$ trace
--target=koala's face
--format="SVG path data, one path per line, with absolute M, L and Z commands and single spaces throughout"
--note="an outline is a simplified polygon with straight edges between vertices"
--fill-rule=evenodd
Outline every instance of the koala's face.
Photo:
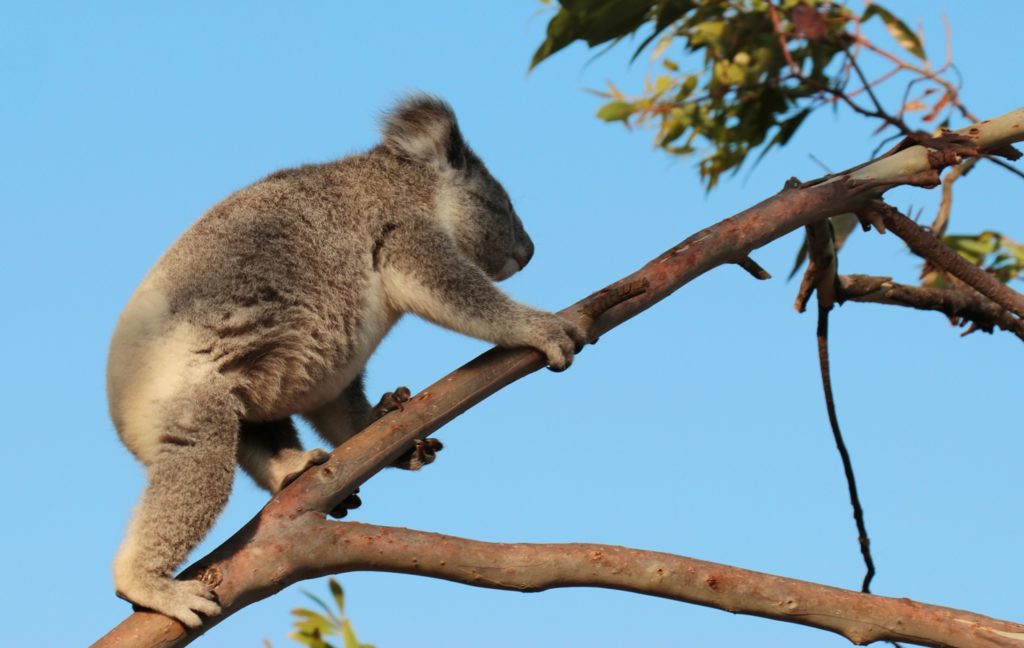
M 491 175 L 481 161 L 472 152 L 468 152 L 464 175 L 460 184 L 460 212 L 455 224 L 455 234 L 463 253 L 495 281 L 504 280 L 524 268 L 533 255 L 534 247 L 513 207 L 506 191 Z

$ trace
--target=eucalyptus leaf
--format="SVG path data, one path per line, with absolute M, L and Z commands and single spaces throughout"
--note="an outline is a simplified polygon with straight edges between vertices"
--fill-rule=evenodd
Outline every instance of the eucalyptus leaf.
M 920 39 L 904 22 L 882 7 L 876 4 L 870 4 L 860 19 L 865 22 L 877 15 L 884 23 L 887 29 L 901 47 L 921 60 L 925 60 L 926 56 Z
M 602 106 L 597 113 L 598 118 L 607 121 L 627 120 L 633 114 L 634 110 L 633 104 L 617 101 L 613 101 Z

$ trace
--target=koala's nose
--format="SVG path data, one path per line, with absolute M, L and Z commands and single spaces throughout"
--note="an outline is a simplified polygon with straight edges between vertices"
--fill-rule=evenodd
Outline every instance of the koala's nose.
M 522 270 L 529 262 L 531 260 L 534 253 L 534 246 L 529 237 L 525 237 L 525 241 L 519 241 L 512 255 L 519 265 Z

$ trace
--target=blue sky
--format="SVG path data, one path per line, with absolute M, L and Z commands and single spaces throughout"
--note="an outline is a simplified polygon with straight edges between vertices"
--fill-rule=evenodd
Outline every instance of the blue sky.
M 218 199 L 277 168 L 334 158 L 375 144 L 375 119 L 401 92 L 424 88 L 454 104 L 467 138 L 508 189 L 538 249 L 532 264 L 504 287 L 519 300 L 556 310 L 628 273 L 690 233 L 771 195 L 789 178 L 821 175 L 810 153 L 837 170 L 864 160 L 875 147 L 873 126 L 843 112 L 817 114 L 788 147 L 705 195 L 691 160 L 674 160 L 650 148 L 650 135 L 596 121 L 597 99 L 583 91 L 612 79 L 625 89 L 637 87 L 647 63 L 629 64 L 625 48 L 598 58 L 577 45 L 526 74 L 547 20 L 528 2 L 257 3 L 5 3 L 0 9 L 0 121 L 3 125 L 3 228 L 0 286 L 5 302 L 0 332 L 8 368 L 0 379 L 8 428 L 6 521 L 0 544 L 5 577 L 5 645 L 79 646 L 97 638 L 130 611 L 113 593 L 109 566 L 143 482 L 143 470 L 120 445 L 106 414 L 103 375 L 108 336 L 131 291 L 174 238 Z M 534 374 L 494 396 L 438 433 L 447 446 L 437 463 L 417 475 L 387 470 L 367 484 L 355 519 L 500 541 L 592 541 L 661 550 L 844 587 L 858 588 L 862 569 L 840 465 L 830 438 L 817 375 L 813 317 L 792 311 L 795 284 L 784 281 L 800 239 L 790 235 L 753 255 L 777 278 L 757 283 L 736 267 L 719 268 L 587 349 L 569 372 Z M 1019 583 L 1024 582 L 1020 404 L 1019 341 L 1008 335 L 958 337 L 940 315 L 849 303 L 832 317 L 833 370 L 839 413 L 856 466 L 877 565 L 875 591 L 1024 620 Z M 820 631 L 618 592 L 571 589 L 523 596 L 398 575 L 352 574 L 341 577 L 359 638 L 382 646 L 848 646 Z M 889 3 L 906 19 L 922 18 L 935 58 L 942 59 L 941 11 L 950 17 L 966 103 L 981 116 L 999 115 L 1024 103 L 1009 66 L 1024 6 L 1012 0 L 986 2 L 984 12 L 951 0 Z M 390 335 L 368 365 L 371 394 L 405 383 L 416 392 L 487 346 L 409 318 Z M 952 232 L 997 228 L 1020 240 L 1024 182 L 991 165 L 982 165 L 958 187 Z M 308 582 L 237 613 L 197 645 L 289 646 L 290 608 L 306 603 L 299 590 L 326 591 L 323 582 Z M 842 270 L 915 278 L 916 264 L 892 237 L 857 234 L 841 260 Z M 199 552 L 207 552 L 256 513 L 266 496 L 240 475 L 229 507 Z M 904 189 L 889 194 L 895 204 L 934 211 L 938 192 Z

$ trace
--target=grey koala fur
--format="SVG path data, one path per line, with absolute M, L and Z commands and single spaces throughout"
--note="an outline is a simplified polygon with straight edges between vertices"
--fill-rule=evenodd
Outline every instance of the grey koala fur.
M 440 99 L 418 94 L 401 102 L 384 120 L 382 143 L 369 151 L 335 161 L 276 172 L 224 199 L 184 233 L 149 273 L 120 317 L 112 341 L 107 369 L 110 413 L 122 441 L 147 469 L 148 482 L 114 563 L 115 586 L 121 597 L 194 626 L 220 609 L 205 583 L 173 580 L 172 573 L 209 529 L 229 497 L 236 462 L 263 488 L 274 494 L 305 469 L 326 460 L 325 451 L 302 449 L 290 416 L 303 415 L 327 442 L 340 444 L 379 415 L 364 395 L 362 373 L 370 354 L 400 316 L 409 311 L 448 328 L 507 347 L 528 346 L 541 350 L 554 370 L 568 367 L 585 336 L 574 323 L 512 301 L 492 283 L 518 272 L 532 257 L 533 246 L 503 189 L 464 141 L 451 108 Z M 430 447 L 406 460 L 402 467 L 416 468 L 434 458 Z

